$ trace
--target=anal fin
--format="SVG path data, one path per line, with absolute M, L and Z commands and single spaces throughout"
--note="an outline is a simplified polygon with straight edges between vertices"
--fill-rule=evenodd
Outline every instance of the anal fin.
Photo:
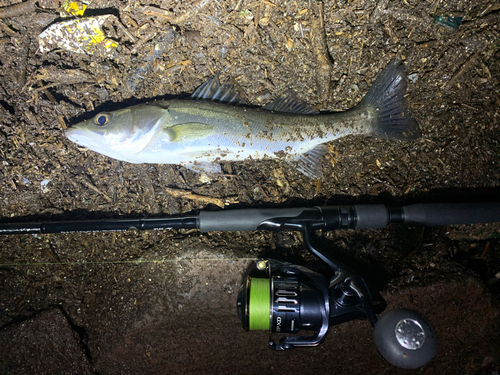
M 302 173 L 307 176 L 314 179 L 319 179 L 323 177 L 322 163 L 321 163 L 323 156 L 327 153 L 327 149 L 324 145 L 320 144 L 303 154 L 301 154 L 290 160 L 294 167 Z

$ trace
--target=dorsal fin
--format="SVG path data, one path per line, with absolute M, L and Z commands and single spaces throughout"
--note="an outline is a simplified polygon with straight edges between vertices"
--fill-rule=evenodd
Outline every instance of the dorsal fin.
M 310 105 L 299 100 L 294 92 L 290 90 L 288 90 L 273 101 L 264 106 L 263 109 L 271 111 L 287 113 L 304 114 L 319 114 L 320 112 L 314 107 Z
M 199 87 L 195 91 L 191 96 L 192 99 L 197 100 L 214 101 L 223 103 L 234 104 L 245 104 L 244 100 L 240 96 L 236 90 L 232 82 L 228 81 L 221 85 L 217 75 L 208 80 Z

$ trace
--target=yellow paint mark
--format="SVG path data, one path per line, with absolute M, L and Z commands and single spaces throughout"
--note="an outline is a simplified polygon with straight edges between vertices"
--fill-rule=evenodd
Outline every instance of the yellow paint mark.
M 70 15 L 75 16 L 83 16 L 85 11 L 88 5 L 81 2 L 72 2 L 66 1 L 62 4 L 61 8 L 65 11 Z

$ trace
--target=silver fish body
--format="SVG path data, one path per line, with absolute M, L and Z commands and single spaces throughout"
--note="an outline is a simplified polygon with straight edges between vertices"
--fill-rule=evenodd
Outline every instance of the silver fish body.
M 358 106 L 346 112 L 315 114 L 313 109 L 285 96 L 264 108 L 252 108 L 216 102 L 213 94 L 193 94 L 194 98 L 203 100 L 180 100 L 156 101 L 96 115 L 93 119 L 82 122 L 67 130 L 66 135 L 69 139 L 92 150 L 113 158 L 133 163 L 153 163 L 180 164 L 193 170 L 216 173 L 220 171 L 220 161 L 239 161 L 247 159 L 280 159 L 294 163 L 299 170 L 310 177 L 317 178 L 322 176 L 320 159 L 325 152 L 324 143 L 352 134 L 376 134 L 401 139 L 414 139 L 418 134 L 418 126 L 405 109 L 403 96 L 406 91 L 406 78 L 399 62 L 392 62 L 378 78 L 365 98 Z M 232 85 L 219 86 L 214 91 L 233 91 Z M 298 105 L 298 113 L 290 113 L 289 108 Z

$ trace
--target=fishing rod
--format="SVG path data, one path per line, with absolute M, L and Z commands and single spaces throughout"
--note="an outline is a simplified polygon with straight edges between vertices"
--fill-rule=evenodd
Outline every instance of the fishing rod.
M 298 347 L 315 347 L 324 341 L 331 326 L 357 319 L 367 319 L 374 328 L 375 342 L 381 355 L 390 363 L 401 368 L 414 369 L 426 364 L 435 356 L 437 341 L 430 324 L 416 312 L 404 309 L 393 309 L 378 317 L 385 309 L 387 305 L 381 294 L 363 278 L 330 255 L 326 255 L 313 245 L 312 241 L 315 230 L 383 228 L 392 223 L 404 223 L 430 226 L 500 222 L 500 202 L 483 202 L 479 203 L 428 203 L 391 207 L 380 204 L 328 206 L 305 208 L 245 209 L 218 211 L 203 211 L 193 216 L 160 218 L 46 222 L 42 223 L 0 223 L 0 234 L 27 234 L 60 233 L 89 231 L 156 230 L 183 228 L 196 228 L 203 232 L 218 231 L 250 231 L 259 230 L 280 231 L 285 230 L 301 232 L 307 249 L 325 263 L 332 271 L 333 277 L 329 278 L 306 267 L 272 259 L 260 259 L 252 263 L 244 276 L 244 281 L 237 296 L 237 310 L 244 330 L 268 330 L 272 334 L 290 334 L 277 341 L 271 338 L 267 343 L 272 350 L 286 350 Z M 313 331 L 312 335 L 300 335 L 299 331 Z
M 500 202 L 482 202 L 480 203 L 425 203 L 408 205 L 397 207 L 390 207 L 380 204 L 341 205 L 337 206 L 321 206 L 306 208 L 275 208 L 241 209 L 217 211 L 202 211 L 198 215 L 178 217 L 98 220 L 55 221 L 24 223 L 0 223 L 0 235 L 63 233 L 76 232 L 142 230 L 190 229 L 195 228 L 203 232 L 220 231 L 243 231 L 266 230 L 274 231 L 293 230 L 303 227 L 310 231 L 318 230 L 383 228 L 392 223 L 403 223 L 427 226 L 500 222 Z

